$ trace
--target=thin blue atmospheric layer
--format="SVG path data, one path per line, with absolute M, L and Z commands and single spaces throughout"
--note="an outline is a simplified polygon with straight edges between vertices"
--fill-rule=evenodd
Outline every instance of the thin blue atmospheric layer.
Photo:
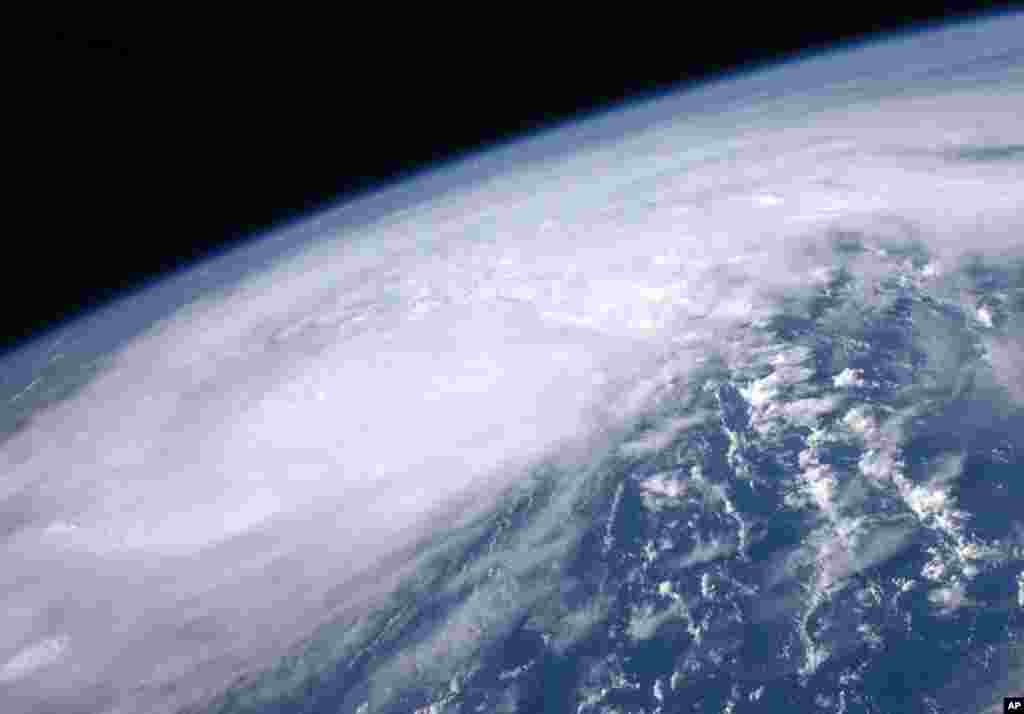
M 1024 534 L 1019 523 L 1024 496 L 1024 408 L 999 356 L 1000 335 L 1024 317 L 1024 262 L 971 259 L 940 273 L 920 243 L 882 244 L 865 235 L 843 234 L 832 240 L 833 270 L 811 295 L 792 298 L 773 318 L 743 325 L 694 369 L 665 380 L 653 405 L 621 431 L 609 430 L 583 461 L 554 458 L 535 465 L 494 511 L 456 532 L 439 532 L 389 565 L 417 564 L 398 589 L 367 610 L 345 612 L 265 673 L 238 682 L 207 708 L 217 714 L 288 712 L 637 712 L 724 711 L 959 712 L 987 706 L 1021 670 L 1024 626 Z

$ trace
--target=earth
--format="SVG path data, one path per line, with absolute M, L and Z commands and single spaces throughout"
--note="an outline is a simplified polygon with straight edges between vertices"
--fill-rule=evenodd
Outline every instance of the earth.
M 1024 693 L 1024 17 L 1004 15 L 849 47 L 687 89 L 499 147 L 317 215 L 167 279 L 7 355 L 0 373 L 0 699 L 4 713 L 596 712 L 1001 712 L 1003 697 Z

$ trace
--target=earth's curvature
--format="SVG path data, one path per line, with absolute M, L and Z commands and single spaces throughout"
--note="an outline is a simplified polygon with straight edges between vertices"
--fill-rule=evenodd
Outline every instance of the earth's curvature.
M 322 216 L 187 272 L 6 358 L 0 453 L 0 710 L 7 712 L 595 712 L 987 712 L 1024 686 L 1024 15 L 1005 15 L 783 65 L 619 111 L 485 154 Z

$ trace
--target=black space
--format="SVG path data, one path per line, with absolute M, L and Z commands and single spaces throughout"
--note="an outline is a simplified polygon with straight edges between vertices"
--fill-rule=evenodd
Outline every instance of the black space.
M 651 14 L 637 26 L 598 36 L 582 29 L 539 37 L 526 22 L 509 40 L 471 39 L 454 29 L 445 37 L 434 32 L 414 42 L 375 36 L 376 27 L 351 24 L 324 39 L 228 38 L 200 42 L 186 33 L 156 42 L 143 34 L 60 31 L 22 64 L 44 70 L 30 81 L 32 99 L 22 104 L 26 130 L 8 137 L 14 151 L 28 151 L 32 162 L 23 185 L 29 195 L 24 206 L 12 205 L 15 216 L 28 216 L 27 227 L 10 230 L 5 245 L 10 262 L 4 284 L 0 353 L 39 332 L 138 288 L 156 276 L 191 263 L 236 241 L 436 162 L 589 111 L 745 65 L 755 65 L 834 43 L 1006 6 L 946 3 L 946 11 L 892 12 L 842 10 L 829 3 L 812 12 L 751 11 L 732 5 L 688 21 Z

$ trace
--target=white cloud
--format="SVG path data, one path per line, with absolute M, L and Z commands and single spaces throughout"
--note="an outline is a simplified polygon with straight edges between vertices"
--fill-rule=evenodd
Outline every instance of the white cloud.
M 68 651 L 70 644 L 70 638 L 65 635 L 44 639 L 25 648 L 8 660 L 0 669 L 0 682 L 10 682 L 29 675 L 38 670 L 57 663 Z
M 737 543 L 730 540 L 712 538 L 705 541 L 698 534 L 697 542 L 691 551 L 677 561 L 676 567 L 682 570 L 719 559 L 729 557 L 737 552 Z
M 685 482 L 674 477 L 673 474 L 662 473 L 653 475 L 640 483 L 640 487 L 642 491 L 653 495 L 675 500 L 680 498 L 685 495 L 687 491 L 687 487 Z
M 1008 335 L 985 339 L 986 355 L 988 364 L 996 381 L 1015 404 L 1024 406 L 1024 332 L 1018 331 Z
M 686 417 L 676 417 L 668 419 L 654 428 L 642 434 L 638 439 L 625 443 L 620 447 L 623 454 L 629 456 L 640 456 L 646 454 L 658 452 L 668 447 L 679 435 L 687 430 L 704 422 L 708 416 L 705 412 Z
M 974 603 L 966 594 L 965 588 L 962 583 L 954 583 L 954 584 L 932 590 L 929 594 L 929 600 L 940 609 L 943 614 L 950 614 L 961 608 Z
M 846 368 L 833 378 L 834 385 L 838 388 L 860 387 L 864 385 L 865 381 L 863 377 L 863 370 L 850 368 Z

